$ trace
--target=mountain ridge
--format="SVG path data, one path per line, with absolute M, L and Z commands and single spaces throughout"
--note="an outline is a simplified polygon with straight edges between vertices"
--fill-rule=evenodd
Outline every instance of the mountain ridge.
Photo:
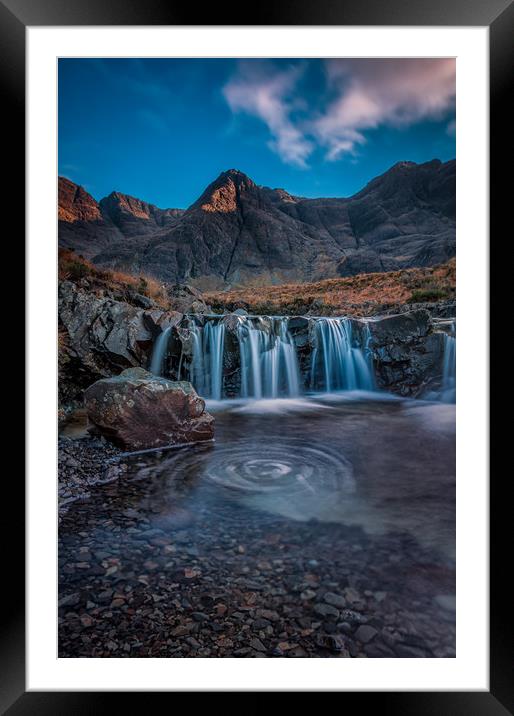
M 165 209 L 116 191 L 98 202 L 81 187 L 65 178 L 59 178 L 59 240 L 61 246 L 75 250 L 100 265 L 137 274 L 143 272 L 167 281 L 188 281 L 209 289 L 256 283 L 277 284 L 292 281 L 306 281 L 414 266 L 428 266 L 442 263 L 455 255 L 455 159 L 444 163 L 436 159 L 426 163 L 398 162 L 349 198 L 310 198 L 294 196 L 285 190 L 259 186 L 242 171 L 231 169 L 221 173 L 187 209 Z

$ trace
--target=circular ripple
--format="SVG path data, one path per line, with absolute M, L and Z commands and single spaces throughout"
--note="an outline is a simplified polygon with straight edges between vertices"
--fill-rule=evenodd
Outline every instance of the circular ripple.
M 343 457 L 329 450 L 325 446 L 307 445 L 302 440 L 284 439 L 278 442 L 259 446 L 250 440 L 242 440 L 232 445 L 217 445 L 210 454 L 203 474 L 209 480 L 226 488 L 249 493 L 271 493 L 275 492 L 293 494 L 304 492 L 318 495 L 342 490 L 353 491 L 354 487 L 352 464 Z

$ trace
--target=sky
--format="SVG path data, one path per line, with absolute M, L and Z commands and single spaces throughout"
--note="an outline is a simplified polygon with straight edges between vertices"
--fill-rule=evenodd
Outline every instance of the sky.
M 443 161 L 455 158 L 455 60 L 446 59 L 59 59 L 59 174 L 79 183 L 98 200 L 116 189 L 162 207 L 187 208 L 222 171 L 233 168 L 243 171 L 258 184 L 283 189 L 301 197 L 349 197 L 398 161 L 425 162 L 437 157 Z

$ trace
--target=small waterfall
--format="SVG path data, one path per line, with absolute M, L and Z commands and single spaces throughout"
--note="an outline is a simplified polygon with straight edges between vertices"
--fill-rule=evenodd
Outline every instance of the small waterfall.
M 162 375 L 164 358 L 167 350 L 171 329 L 168 326 L 157 338 L 154 345 L 151 359 L 150 370 L 154 375 L 160 376 Z
M 222 322 L 215 324 L 208 322 L 204 329 L 204 346 L 208 345 L 207 358 L 209 363 L 210 389 L 210 396 L 216 400 L 221 400 L 223 396 L 223 361 L 224 345 L 225 327 Z M 204 356 L 206 355 L 204 350 Z
M 441 401 L 448 403 L 456 403 L 456 348 L 455 323 L 452 323 L 451 334 L 445 334 L 444 341 L 443 370 L 443 375 Z
M 300 394 L 300 377 L 295 345 L 287 328 L 288 318 L 269 318 L 269 325 L 265 320 L 246 318 L 239 318 L 238 336 L 241 370 L 241 397 L 266 398 L 275 398 L 282 396 L 295 397 Z
M 189 327 L 192 343 L 192 358 L 190 366 L 190 379 L 199 394 L 217 400 L 221 400 L 223 396 L 223 363 L 225 328 L 222 322 L 207 321 L 203 329 L 191 320 Z
M 351 320 L 346 318 L 319 318 L 316 323 L 316 331 L 317 345 L 312 353 L 311 374 L 311 388 L 315 390 L 323 388 L 327 392 L 338 390 L 374 390 L 374 383 L 370 344 L 371 336 L 368 323 L 362 324 L 360 342 L 360 346 L 355 345 L 355 339 Z M 322 386 L 318 385 L 321 377 Z
M 293 324 L 294 337 L 289 328 L 291 320 L 287 317 L 249 316 L 232 315 L 228 316 L 186 317 L 184 324 L 176 329 L 183 349 L 168 367 L 172 376 L 191 381 L 199 395 L 217 400 L 237 396 L 256 399 L 300 396 L 308 385 L 310 372 L 310 388 L 315 391 L 361 390 L 374 390 L 374 385 L 370 330 L 367 322 L 356 322 L 346 318 L 323 318 L 301 319 L 304 323 L 298 335 L 298 323 Z M 155 344 L 151 362 L 151 371 L 161 375 L 170 337 L 169 327 L 158 338 Z M 310 367 L 305 362 L 314 335 Z

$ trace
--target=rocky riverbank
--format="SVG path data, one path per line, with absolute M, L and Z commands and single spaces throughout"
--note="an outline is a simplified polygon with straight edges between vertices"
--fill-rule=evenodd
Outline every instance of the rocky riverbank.
M 74 501 L 90 498 L 92 488 L 98 485 L 107 483 L 117 479 L 125 472 L 127 466 L 122 463 L 115 463 L 111 460 L 120 454 L 120 450 L 102 438 L 94 438 L 85 434 L 80 438 L 74 438 L 66 436 L 60 436 L 58 443 L 58 485 L 59 511 L 62 515 Z M 84 418 L 83 429 L 86 426 Z
M 370 657 L 374 658 L 455 657 L 454 570 L 434 563 L 433 555 L 404 534 L 370 537 L 357 528 L 311 522 L 301 523 L 249 513 L 228 502 L 223 509 L 194 514 L 176 504 L 168 526 L 156 527 L 149 514 L 132 507 L 141 487 L 119 483 L 98 488 L 91 504 L 76 504 L 63 516 L 60 533 L 59 657 Z

